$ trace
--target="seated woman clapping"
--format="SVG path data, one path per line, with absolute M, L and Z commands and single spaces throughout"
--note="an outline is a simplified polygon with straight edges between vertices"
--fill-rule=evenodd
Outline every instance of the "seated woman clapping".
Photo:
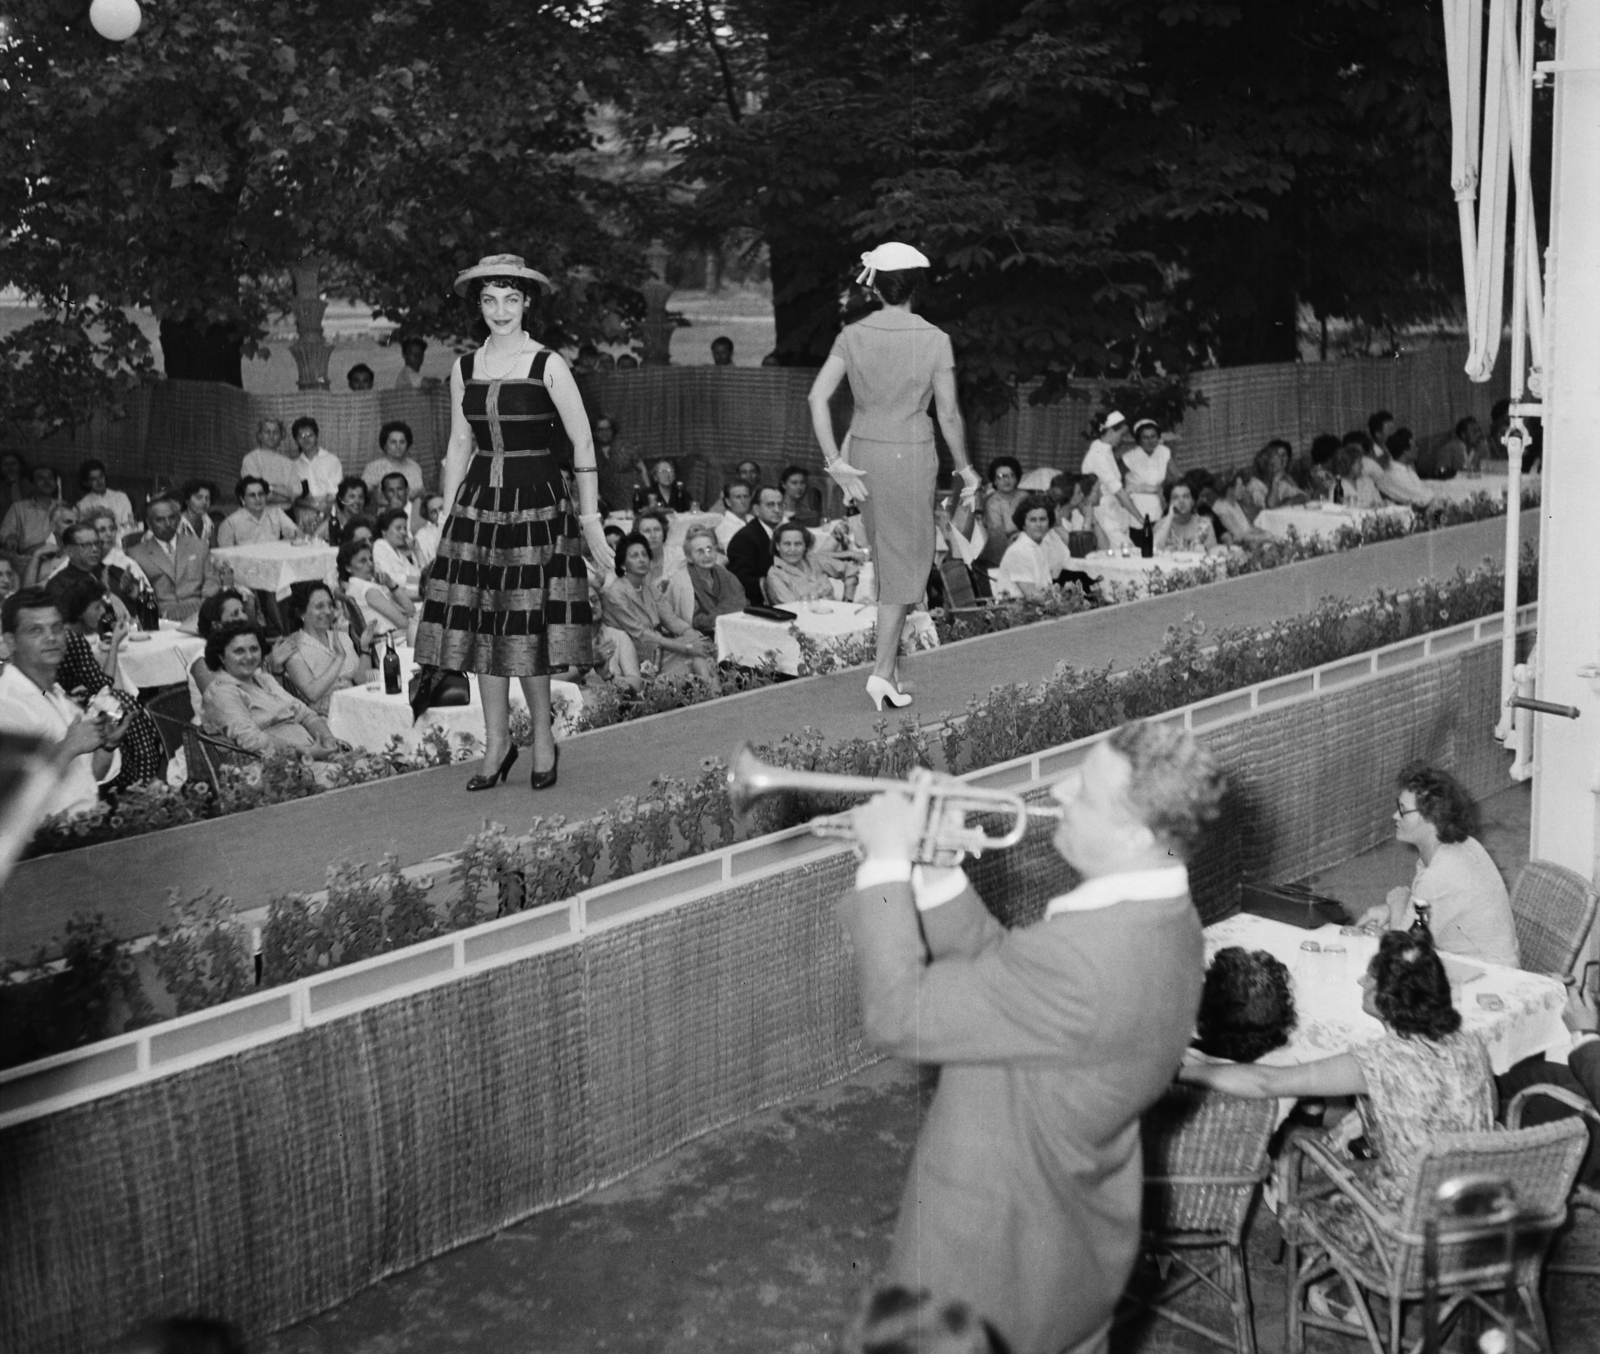
M 403 588 L 393 589 L 378 581 L 375 575 L 372 544 L 367 540 L 350 540 L 340 547 L 337 558 L 338 574 L 346 593 L 357 605 L 365 623 L 364 645 L 369 653 L 373 643 L 396 631 L 400 631 L 402 639 L 415 611 L 415 604 Z
M 662 605 L 681 620 L 687 620 L 694 630 L 710 638 L 714 637 L 717 616 L 742 611 L 748 602 L 742 583 L 717 559 L 716 532 L 711 526 L 694 526 L 686 533 L 684 541 L 685 561 L 668 576 Z
M 714 667 L 706 641 L 688 623 L 662 606 L 659 592 L 650 579 L 652 559 L 650 545 L 642 536 L 632 532 L 621 541 L 616 565 L 617 576 L 606 585 L 602 595 L 602 613 L 605 623 L 625 633 L 632 641 L 640 660 L 656 660 L 663 675 L 686 670 L 709 682 Z
M 333 692 L 353 686 L 362 679 L 364 664 L 349 636 L 346 616 L 327 583 L 316 581 L 295 588 L 303 625 L 287 638 L 291 648 L 285 671 L 285 686 L 320 715 L 327 716 Z
M 218 626 L 207 640 L 205 660 L 214 675 L 203 701 L 202 726 L 207 733 L 230 740 L 240 748 L 263 755 L 302 754 L 322 761 L 346 748 L 333 736 L 325 720 L 302 701 L 294 698 L 262 668 L 263 646 L 261 630 L 247 621 Z
M 830 577 L 811 555 L 812 540 L 810 531 L 798 524 L 786 523 L 777 529 L 773 537 L 774 560 L 766 577 L 766 589 L 769 601 L 777 607 L 786 603 L 833 599 L 834 593 Z
M 686 487 L 678 478 L 675 463 L 666 457 L 651 461 L 649 482 L 635 491 L 633 506 L 636 513 L 651 507 L 675 513 L 693 511 L 695 506 Z
M 414 564 L 407 557 L 411 550 L 407 510 L 400 508 L 389 508 L 380 513 L 376 522 L 376 535 L 372 543 L 375 577 L 392 588 L 403 588 L 415 604 L 416 599 L 405 580 L 416 571 Z
M 1013 521 L 1018 533 L 1006 549 L 999 566 L 1001 592 L 1033 600 L 1043 598 L 1065 573 L 1073 571 L 1073 560 L 1066 542 L 1054 528 L 1056 523 L 1055 507 L 1048 498 L 1040 495 L 1028 495 L 1015 507 Z
M 1157 553 L 1170 553 L 1183 551 L 1204 551 L 1214 548 L 1217 543 L 1211 521 L 1195 511 L 1195 502 L 1192 490 L 1186 482 L 1180 481 L 1171 487 L 1168 512 L 1155 527 L 1153 547 Z

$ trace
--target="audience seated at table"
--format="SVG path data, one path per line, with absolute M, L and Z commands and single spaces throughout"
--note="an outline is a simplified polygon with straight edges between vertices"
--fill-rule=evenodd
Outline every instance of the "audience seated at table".
M 30 565 L 29 576 L 24 577 L 24 584 L 48 586 L 60 575 L 94 578 L 99 574 L 101 551 L 98 533 L 93 526 L 74 520 L 60 530 L 58 548 L 40 554 Z
M 392 472 L 383 477 L 378 488 L 377 497 L 372 510 L 375 514 L 386 509 L 402 509 L 406 514 L 409 528 L 413 499 L 408 478 L 403 474 Z
M 58 501 L 50 509 L 50 534 L 30 553 L 22 572 L 22 586 L 29 587 L 43 584 L 60 568 L 65 565 L 74 528 L 78 525 L 78 513 L 74 504 Z
M 1171 553 L 1183 551 L 1204 551 L 1215 547 L 1217 543 L 1211 521 L 1196 512 L 1192 491 L 1187 483 L 1180 481 L 1171 487 L 1169 511 L 1155 527 L 1154 548 L 1157 553 Z
M 784 496 L 784 522 L 793 521 L 804 527 L 813 528 L 820 526 L 822 519 L 816 505 L 812 501 L 809 474 L 802 466 L 791 465 L 784 468 L 779 480 Z
M 178 529 L 179 535 L 187 535 L 213 546 L 216 542 L 217 521 L 211 516 L 211 508 L 220 495 L 214 483 L 206 479 L 191 479 L 183 484 L 176 497 L 182 508 Z
M 99 507 L 84 512 L 81 521 L 96 530 L 100 545 L 101 568 L 106 586 L 132 608 L 144 598 L 154 607 L 154 598 L 149 582 L 142 569 L 120 545 L 122 533 L 110 509 Z
M 339 482 L 332 507 L 329 528 L 329 543 L 338 546 L 345 538 L 345 529 L 351 521 L 367 516 L 371 494 L 365 481 L 359 477 L 349 476 Z
M 1056 531 L 1064 537 L 1077 533 L 1085 533 L 1094 537 L 1093 545 L 1084 540 L 1085 554 L 1095 550 L 1111 550 L 1114 542 L 1101 520 L 1099 510 L 1102 492 L 1100 480 L 1094 474 L 1058 474 L 1051 482 L 1049 496 L 1057 512 Z
M 764 582 L 772 563 L 772 536 L 782 519 L 782 491 L 774 486 L 763 486 L 756 491 L 751 518 L 729 541 L 727 552 L 729 570 L 740 579 L 750 604 L 760 605 L 765 603 Z
M 831 579 L 812 555 L 813 538 L 810 531 L 799 523 L 787 522 L 778 527 L 773 537 L 774 558 L 766 578 L 766 591 L 769 602 L 774 606 L 811 601 L 833 600 L 835 596 Z
M 206 640 L 205 663 L 214 675 L 202 703 L 202 728 L 213 736 L 224 738 L 243 749 L 266 756 L 298 753 L 322 761 L 345 749 L 333 736 L 324 718 L 289 693 L 263 669 L 264 642 L 260 629 L 247 621 L 219 625 Z
M 695 511 L 688 489 L 679 480 L 675 463 L 670 458 L 659 458 L 650 462 L 650 481 L 636 490 L 633 499 L 633 507 L 636 515 L 648 507 L 676 513 Z
M 377 537 L 377 525 L 375 517 L 365 514 L 360 514 L 350 519 L 339 531 L 337 545 L 342 545 L 354 542 L 374 543 Z
M 292 422 L 291 433 L 298 453 L 293 462 L 296 477 L 305 483 L 305 493 L 319 502 L 322 506 L 331 507 L 345 473 L 342 463 L 337 455 L 320 445 L 320 430 L 316 420 L 308 415 L 303 415 Z
M 663 675 L 687 671 L 709 681 L 712 675 L 713 660 L 705 639 L 687 622 L 662 606 L 659 591 L 650 578 L 653 556 L 648 541 L 637 533 L 630 533 L 622 539 L 616 565 L 617 576 L 606 585 L 602 595 L 602 612 L 605 623 L 625 633 L 632 641 L 640 660 L 654 662 Z
M 1423 479 L 1445 480 L 1460 473 L 1477 470 L 1485 457 L 1487 440 L 1482 426 L 1474 416 L 1466 415 L 1454 425 L 1452 436 L 1418 452 L 1415 468 Z
M 649 576 L 651 582 L 658 592 L 664 590 L 668 568 L 668 550 L 667 543 L 670 527 L 666 511 L 659 507 L 647 507 L 637 513 L 634 520 L 633 531 L 645 539 L 652 551 L 652 561 Z
M 1135 444 L 1123 455 L 1124 487 L 1139 511 L 1153 522 L 1160 522 L 1165 510 L 1163 498 L 1166 487 L 1174 477 L 1170 448 L 1163 442 L 1160 425 L 1147 417 L 1136 422 L 1131 429 Z
M 405 586 L 408 577 L 416 568 L 408 557 L 410 550 L 407 510 L 401 506 L 383 509 L 376 519 L 376 534 L 372 541 L 376 576 L 393 585 Z
M 1073 560 L 1066 540 L 1054 529 L 1056 522 L 1055 507 L 1048 496 L 1029 494 L 1020 499 L 1013 511 L 1014 538 L 1005 551 L 999 567 L 999 591 L 1003 594 L 1019 595 L 1027 600 L 1037 600 L 1043 597 L 1073 569 Z
M 415 604 L 403 588 L 393 589 L 377 580 L 372 545 L 369 540 L 349 540 L 338 548 L 337 571 L 345 592 L 356 604 L 363 618 L 366 638 L 370 641 L 379 641 L 397 630 L 402 642 L 415 611 Z
M 282 422 L 275 417 L 267 416 L 258 421 L 256 432 L 258 446 L 243 457 L 238 477 L 251 476 L 266 480 L 270 487 L 270 503 L 285 508 L 304 493 L 304 487 L 301 474 L 292 458 L 283 451 L 285 432 Z
M 16 572 L 10 561 L 0 558 L 0 602 L 19 590 L 20 585 Z
M 979 562 L 989 536 L 981 516 L 971 504 L 964 502 L 960 494 L 941 494 L 935 502 L 935 564 L 937 568 L 946 557 L 952 557 L 965 566 L 976 598 L 992 597 L 992 588 L 987 569 Z
M 236 495 L 242 506 L 227 517 L 217 529 L 216 542 L 218 549 L 294 540 L 299 536 L 298 528 L 283 510 L 268 503 L 269 486 L 266 481 L 256 477 L 244 477 L 236 484 Z
M 1387 460 L 1382 456 L 1377 457 L 1383 470 L 1377 478 L 1377 487 L 1384 498 L 1391 502 L 1412 506 L 1427 507 L 1435 502 L 1435 492 L 1424 483 L 1415 471 L 1416 448 L 1410 428 L 1397 428 L 1389 435 L 1386 452 Z
M 1569 990 L 1563 1019 L 1574 1039 L 1564 1062 L 1556 1062 L 1543 1053 L 1523 1060 L 1495 1079 L 1502 1113 L 1520 1091 L 1540 1085 L 1557 1087 L 1600 1109 L 1600 1018 L 1591 993 L 1576 987 Z M 1569 1106 L 1548 1097 L 1531 1097 L 1526 1103 L 1520 1119 L 1524 1127 L 1557 1121 L 1578 1112 Z M 1590 1144 L 1579 1179 L 1590 1188 L 1600 1188 L 1600 1128 L 1589 1122 Z
M 419 571 L 428 569 L 438 552 L 445 505 L 443 496 L 435 493 L 427 495 L 421 502 L 421 520 L 413 535 L 413 552 Z
M 221 626 L 236 623 L 257 623 L 250 609 L 250 603 L 245 594 L 230 587 L 205 598 L 196 616 L 196 633 L 203 641 Z M 188 671 L 188 684 L 194 723 L 199 724 L 204 693 L 211 683 L 213 670 L 206 666 L 203 652 L 191 662 Z
M 725 555 L 731 538 L 750 520 L 752 493 L 750 487 L 741 480 L 735 479 L 724 485 L 722 496 L 722 518 L 715 528 L 719 551 Z
M 1249 468 L 1239 468 L 1229 473 L 1224 479 L 1224 492 L 1212 504 L 1214 518 L 1222 528 L 1221 539 L 1223 543 L 1239 546 L 1251 546 L 1268 542 L 1274 539 L 1270 534 L 1254 526 L 1249 509 L 1252 472 Z
M 365 664 L 349 636 L 346 615 L 326 583 L 316 581 L 294 586 L 295 600 L 301 624 L 286 640 L 287 650 L 284 680 L 286 688 L 320 715 L 327 716 L 333 693 L 364 681 Z
M 217 592 L 221 585 L 217 570 L 210 558 L 210 547 L 203 539 L 191 534 L 180 534 L 179 525 L 183 512 L 178 499 L 160 494 L 149 503 L 146 515 L 148 530 L 144 538 L 129 550 L 129 555 L 145 574 L 155 593 L 161 617 L 181 621 L 196 614 L 204 598 Z
M 58 477 L 51 467 L 39 465 L 30 469 L 26 495 L 15 499 L 0 522 L 0 552 L 11 561 L 20 578 L 25 576 L 29 562 L 38 550 L 50 540 L 54 528 L 53 515 L 60 502 Z
M 1429 926 L 1436 946 L 1446 953 L 1512 967 L 1519 966 L 1518 944 L 1507 890 L 1495 863 L 1475 836 L 1478 809 L 1466 789 L 1447 773 L 1419 762 L 1407 765 L 1398 775 L 1394 818 L 1396 840 L 1412 847 L 1419 854 L 1411 885 L 1392 888 L 1385 903 L 1368 910 L 1359 924 L 1370 929 L 1407 930 L 1415 919 L 1414 900 L 1430 904 Z
M 150 780 L 164 780 L 168 758 L 156 723 L 134 695 L 114 687 L 121 651 L 130 631 L 126 621 L 117 621 L 103 640 L 100 627 L 108 603 L 102 588 L 93 579 L 75 579 L 52 594 L 65 624 L 65 649 L 55 679 L 73 702 L 85 709 L 98 694 L 107 691 L 120 708 L 126 730 L 121 741 L 121 763 L 119 773 L 102 787 L 109 794 Z
M 138 525 L 131 500 L 123 491 L 108 488 L 106 465 L 96 458 L 82 461 L 78 473 L 78 481 L 82 494 L 77 501 L 80 519 L 91 510 L 97 508 L 109 509 L 114 514 L 119 535 L 125 535 L 134 531 Z
M 1348 509 L 1369 510 L 1381 508 L 1385 503 L 1374 479 L 1363 471 L 1364 451 L 1360 443 L 1347 443 L 1340 446 L 1334 458 L 1333 464 L 1341 494 L 1342 506 Z
M 717 558 L 715 529 L 705 525 L 695 525 L 686 532 L 683 544 L 685 559 L 667 578 L 661 605 L 680 620 L 686 620 L 695 631 L 714 640 L 716 616 L 741 612 L 747 604 L 742 584 Z
M 1292 451 L 1291 444 L 1281 438 L 1267 441 L 1254 458 L 1255 478 L 1252 482 L 1252 495 L 1260 498 L 1260 507 L 1267 508 L 1301 505 L 1307 501 L 1307 494 L 1297 486 L 1287 473 Z M 1265 486 L 1264 497 L 1258 494 L 1256 486 Z
M 311 540 L 321 543 L 328 541 L 330 513 L 314 499 L 304 496 L 295 500 L 289 511 L 302 539 Z
M 1237 1063 L 1252 1063 L 1266 1053 L 1287 1043 L 1297 1018 L 1290 972 L 1284 963 L 1265 950 L 1248 951 L 1238 945 L 1219 949 L 1207 969 L 1197 1019 L 1193 1048 L 1210 1057 Z
M 1009 545 L 1017 538 L 1020 530 L 1015 517 L 1016 509 L 1029 495 L 1020 488 L 1021 463 L 1009 455 L 993 458 L 988 467 L 988 489 L 982 501 L 983 520 L 987 538 L 980 560 L 985 567 L 994 568 L 999 566 Z
M 384 423 L 378 435 L 379 455 L 366 463 L 360 477 L 374 494 L 379 493 L 385 477 L 398 473 L 406 479 L 408 501 L 422 497 L 425 487 L 424 473 L 420 464 L 411 454 L 413 438 L 411 427 L 401 420 Z

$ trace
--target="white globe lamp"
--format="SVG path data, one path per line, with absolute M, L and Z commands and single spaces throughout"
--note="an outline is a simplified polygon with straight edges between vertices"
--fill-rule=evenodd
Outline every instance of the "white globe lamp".
M 142 13 L 137 0 L 93 0 L 89 12 L 91 25 L 100 36 L 111 41 L 121 42 L 130 39 L 139 29 L 142 19 Z

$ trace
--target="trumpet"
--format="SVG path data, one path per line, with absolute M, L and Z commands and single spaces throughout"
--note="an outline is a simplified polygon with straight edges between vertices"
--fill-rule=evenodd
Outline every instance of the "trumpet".
M 794 770 L 761 762 L 746 744 L 735 755 L 726 776 L 734 812 L 743 816 L 759 798 L 786 791 L 867 796 L 883 793 L 902 793 L 921 809 L 923 827 L 914 862 L 944 866 L 958 864 L 966 855 L 979 856 L 986 851 L 1007 849 L 1021 842 L 1032 819 L 1060 820 L 1063 811 L 1055 805 L 1030 805 L 1015 793 L 969 786 L 956 781 L 940 780 L 924 768 L 916 768 L 905 781 Z M 808 826 L 815 835 L 856 840 L 849 813 L 814 817 Z M 1010 825 L 997 836 L 963 823 L 965 813 L 986 813 L 1010 817 Z

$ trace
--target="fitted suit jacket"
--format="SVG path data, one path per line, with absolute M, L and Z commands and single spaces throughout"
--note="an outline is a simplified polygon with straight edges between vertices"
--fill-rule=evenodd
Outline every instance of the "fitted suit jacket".
M 219 583 L 210 560 L 210 546 L 191 535 L 181 533 L 175 537 L 173 556 L 171 560 L 159 544 L 147 536 L 126 552 L 144 571 L 155 593 L 161 617 L 182 621 L 197 612 L 204 598 L 218 591 Z
M 727 552 L 729 570 L 740 580 L 750 604 L 765 605 L 762 583 L 771 567 L 773 556 L 770 534 L 764 524 L 753 517 L 728 541 Z
M 1132 1270 L 1139 1240 L 1142 1187 L 1139 1118 L 1169 1085 L 1193 1030 L 1202 982 L 1204 938 L 1188 894 L 1152 901 L 1121 901 L 1097 910 L 1060 913 L 1032 926 L 1006 932 L 972 891 L 919 915 L 908 883 L 847 892 L 839 908 L 855 947 L 866 1038 L 889 1054 L 942 1065 L 938 1091 L 923 1125 L 900 1210 L 887 1281 L 970 1302 L 1018 1354 L 1053 1354 L 1089 1341 L 1107 1324 Z

